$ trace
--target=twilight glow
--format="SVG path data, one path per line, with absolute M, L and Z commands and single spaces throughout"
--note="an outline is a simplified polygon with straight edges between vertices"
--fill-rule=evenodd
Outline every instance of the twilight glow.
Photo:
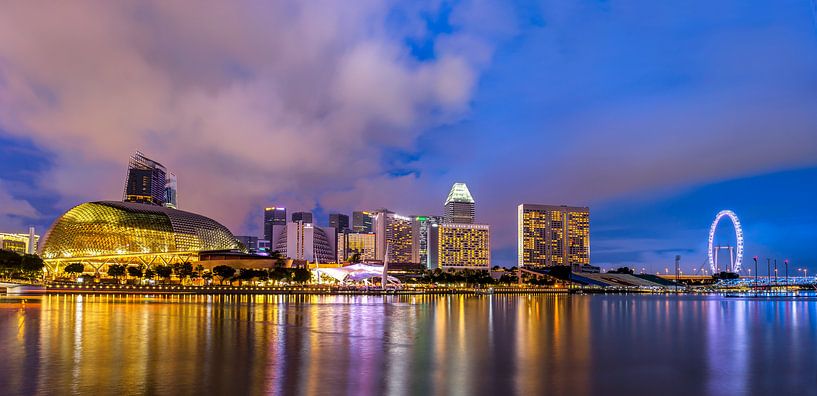
M 742 220 L 746 256 L 774 257 L 817 270 L 817 86 L 817 21 L 808 1 L 749 3 L 740 0 L 675 2 L 455 1 L 361 1 L 352 2 L 201 2 L 149 1 L 133 3 L 94 1 L 44 4 L 20 1 L 0 6 L 0 231 L 23 232 L 33 224 L 43 233 L 58 214 L 83 201 L 120 200 L 128 157 L 137 149 L 169 166 L 178 176 L 179 207 L 214 218 L 238 234 L 260 234 L 263 207 L 272 206 L 315 212 L 322 224 L 327 212 L 388 208 L 405 215 L 439 214 L 452 182 L 466 182 L 476 202 L 476 219 L 491 226 L 494 264 L 514 266 L 516 254 L 516 206 L 521 203 L 591 206 L 593 265 L 662 268 L 681 254 L 685 268 L 700 267 L 707 259 L 707 231 L 719 210 L 732 209 Z M 719 228 L 717 235 L 735 235 L 730 228 Z

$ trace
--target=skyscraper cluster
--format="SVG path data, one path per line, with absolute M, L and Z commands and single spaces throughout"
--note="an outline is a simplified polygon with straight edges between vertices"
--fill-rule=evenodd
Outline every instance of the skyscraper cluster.
M 465 183 L 454 183 L 445 200 L 440 215 L 433 214 L 406 216 L 384 209 L 354 211 L 351 217 L 341 213 L 329 213 L 328 218 L 329 227 L 318 227 L 312 212 L 293 212 L 288 220 L 286 208 L 273 206 L 264 210 L 264 239 L 242 239 L 262 251 L 277 252 L 289 258 L 321 262 L 348 262 L 387 261 L 391 264 L 409 264 L 428 269 L 491 269 L 491 249 L 490 226 L 476 222 L 476 202 Z M 518 208 L 518 266 L 543 267 L 561 265 L 590 265 L 589 207 L 520 204 Z

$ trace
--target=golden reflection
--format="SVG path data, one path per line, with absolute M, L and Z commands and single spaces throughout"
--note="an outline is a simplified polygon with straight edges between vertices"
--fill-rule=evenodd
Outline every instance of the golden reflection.
M 662 387 L 683 369 L 703 379 L 686 385 L 689 394 L 753 390 L 751 381 L 740 373 L 752 370 L 756 361 L 784 354 L 785 359 L 775 359 L 782 372 L 810 369 L 817 333 L 810 318 L 817 317 L 817 307 L 807 302 L 764 302 L 698 298 L 676 299 L 655 296 L 477 295 L 409 296 L 154 296 L 54 295 L 28 299 L 23 307 L 20 298 L 0 298 L 0 342 L 4 347 L 0 367 L 2 394 L 188 394 L 205 392 L 215 394 L 413 394 L 436 395 L 463 394 L 585 394 L 648 392 L 651 386 Z M 633 373 L 647 373 L 632 381 Z M 711 372 L 727 375 L 706 377 Z

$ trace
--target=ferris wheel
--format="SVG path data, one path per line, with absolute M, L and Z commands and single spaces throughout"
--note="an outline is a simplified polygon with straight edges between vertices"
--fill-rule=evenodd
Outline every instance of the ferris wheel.
M 717 261 L 718 253 L 721 247 L 714 245 L 714 239 L 717 227 L 722 218 L 727 217 L 732 221 L 736 237 L 736 249 L 729 248 L 730 254 L 730 260 L 729 271 L 739 273 L 743 258 L 744 242 L 742 229 L 737 215 L 732 210 L 722 210 L 716 215 L 715 219 L 710 228 L 708 239 L 708 261 L 713 274 L 717 273 L 719 270 Z

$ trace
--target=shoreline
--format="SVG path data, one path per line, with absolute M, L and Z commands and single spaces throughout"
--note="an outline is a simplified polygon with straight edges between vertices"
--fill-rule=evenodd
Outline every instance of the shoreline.
M 125 286 L 113 285 L 88 285 L 32 286 L 28 285 L 5 291 L 10 295 L 84 294 L 112 294 L 153 295 L 157 294 L 178 295 L 481 295 L 504 294 L 567 294 L 571 291 L 566 288 L 514 288 L 510 287 L 490 288 L 441 288 L 390 290 L 370 289 L 349 289 L 333 287 L 272 287 L 250 286 L 191 286 L 169 285 L 142 286 L 130 285 Z

